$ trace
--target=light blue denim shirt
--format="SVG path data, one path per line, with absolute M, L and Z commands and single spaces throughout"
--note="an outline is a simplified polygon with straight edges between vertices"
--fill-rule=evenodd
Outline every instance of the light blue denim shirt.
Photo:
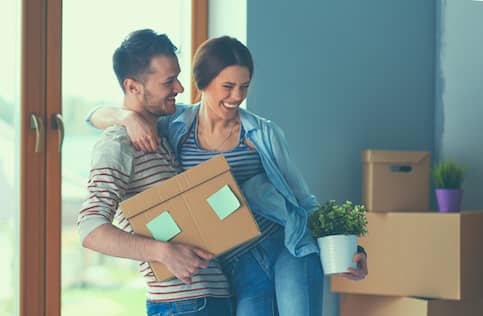
M 281 128 L 271 121 L 263 118 L 243 109 L 239 109 L 241 122 L 246 132 L 246 137 L 256 148 L 260 156 L 265 172 L 248 180 L 242 185 L 242 189 L 252 210 L 284 226 L 285 232 L 285 244 L 287 248 L 294 256 L 299 257 L 318 252 L 318 247 L 315 241 L 311 236 L 307 224 L 307 217 L 320 205 L 315 196 L 310 193 L 306 182 L 289 157 L 287 142 Z M 177 110 L 174 114 L 160 118 L 158 125 L 159 134 L 166 137 L 179 158 L 178 149 L 183 136 L 188 132 L 199 110 L 199 105 L 177 105 Z

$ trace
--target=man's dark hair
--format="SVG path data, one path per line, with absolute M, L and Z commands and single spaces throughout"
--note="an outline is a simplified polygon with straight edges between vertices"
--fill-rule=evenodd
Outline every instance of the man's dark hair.
M 142 75 L 146 73 L 149 69 L 151 59 L 156 56 L 162 55 L 172 57 L 176 57 L 176 53 L 177 49 L 166 34 L 159 34 L 150 29 L 143 29 L 130 33 L 128 36 L 115 51 L 113 55 L 113 68 L 119 83 L 124 92 L 123 82 L 127 78 L 131 78 L 137 80 L 141 80 Z

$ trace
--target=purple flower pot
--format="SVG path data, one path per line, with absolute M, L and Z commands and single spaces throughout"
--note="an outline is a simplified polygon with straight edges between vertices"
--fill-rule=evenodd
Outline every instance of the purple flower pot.
M 436 189 L 436 195 L 438 203 L 439 208 L 439 212 L 459 212 L 460 210 L 461 203 L 463 192 L 463 190 L 457 189 Z

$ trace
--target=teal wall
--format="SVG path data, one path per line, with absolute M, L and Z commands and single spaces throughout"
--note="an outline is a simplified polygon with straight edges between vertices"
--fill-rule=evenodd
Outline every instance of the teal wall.
M 438 29 L 437 36 L 437 49 L 438 55 L 436 71 L 436 130 L 435 134 L 436 146 L 440 158 L 447 159 L 452 159 L 468 167 L 468 175 L 463 185 L 464 193 L 462 209 L 483 209 L 483 44 L 483 2 L 454 0 L 437 0 Z
M 255 57 L 255 74 L 247 104 L 249 109 L 278 123 L 285 131 L 293 158 L 305 176 L 312 190 L 321 201 L 328 199 L 361 201 L 361 178 L 360 151 L 365 148 L 415 150 L 434 150 L 435 138 L 435 46 L 436 2 L 427 0 L 386 1 L 262 0 L 247 0 L 247 44 Z M 325 316 L 337 316 L 337 298 L 332 295 L 325 298 Z
M 434 132 L 435 7 L 433 1 L 327 1 L 249 0 L 247 4 L 247 43 L 255 58 L 255 75 L 247 104 L 248 108 L 277 122 L 285 130 L 293 157 L 307 178 L 311 187 L 321 200 L 330 198 L 360 200 L 361 192 L 360 150 L 364 148 L 433 150 Z

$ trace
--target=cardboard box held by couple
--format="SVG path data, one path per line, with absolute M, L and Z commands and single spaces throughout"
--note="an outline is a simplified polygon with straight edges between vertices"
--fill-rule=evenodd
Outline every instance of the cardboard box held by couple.
M 197 246 L 216 255 L 219 255 L 247 241 L 259 236 L 260 232 L 246 201 L 230 171 L 230 168 L 224 157 L 220 155 L 198 165 L 180 174 L 134 196 L 120 203 L 121 210 L 130 223 L 135 233 L 162 241 L 174 241 Z M 157 280 L 162 281 L 172 278 L 173 274 L 162 264 L 158 262 L 149 262 Z

